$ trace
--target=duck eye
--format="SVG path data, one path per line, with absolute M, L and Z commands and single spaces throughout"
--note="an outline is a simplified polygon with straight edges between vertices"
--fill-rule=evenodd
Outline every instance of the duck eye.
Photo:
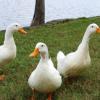
M 94 26 L 91 26 L 91 28 L 94 28 Z
M 19 25 L 14 25 L 17 27 Z
M 44 47 L 44 45 L 41 45 L 41 47 Z

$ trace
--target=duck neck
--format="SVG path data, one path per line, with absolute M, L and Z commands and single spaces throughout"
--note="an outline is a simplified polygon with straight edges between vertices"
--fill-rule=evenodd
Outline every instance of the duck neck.
M 90 34 L 88 30 L 87 30 L 84 35 L 81 43 L 78 48 L 78 50 L 83 51 L 81 52 L 89 52 L 89 48 L 88 44 L 89 46 Z M 85 53 L 83 53 L 83 54 L 84 54 Z
M 82 40 L 82 44 L 86 44 L 84 45 L 88 44 L 90 39 L 90 35 L 88 31 L 86 31 L 84 35 Z
M 43 61 L 47 61 L 49 59 L 49 55 L 46 51 L 46 53 L 42 53 L 40 54 L 42 62 Z
M 13 46 L 14 45 L 15 47 L 15 44 L 13 36 L 13 31 L 9 29 L 7 29 L 5 34 L 4 45 L 9 46 Z

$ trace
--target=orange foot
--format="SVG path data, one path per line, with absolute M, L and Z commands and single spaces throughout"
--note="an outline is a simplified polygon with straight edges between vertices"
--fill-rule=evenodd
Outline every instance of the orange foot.
M 35 100 L 35 96 L 34 95 L 35 91 L 36 90 L 32 89 L 33 95 L 32 95 L 30 100 Z
M 31 100 L 35 100 L 35 97 L 33 96 L 32 95 Z
M 5 75 L 0 75 L 0 81 L 3 81 L 5 79 Z
M 48 96 L 48 100 L 52 100 L 52 94 L 49 94 Z

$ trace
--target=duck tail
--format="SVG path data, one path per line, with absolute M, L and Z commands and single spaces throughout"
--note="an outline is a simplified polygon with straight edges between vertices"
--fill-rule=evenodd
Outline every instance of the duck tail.
M 57 62 L 61 61 L 65 56 L 63 52 L 61 51 L 59 51 L 57 55 Z
M 62 62 L 65 56 L 63 52 L 61 51 L 59 51 L 57 55 L 57 69 L 60 73 L 61 75 L 62 69 Z

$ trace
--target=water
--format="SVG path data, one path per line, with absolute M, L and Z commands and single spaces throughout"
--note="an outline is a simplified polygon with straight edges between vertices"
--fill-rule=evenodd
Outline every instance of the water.
M 14 22 L 18 22 L 25 26 L 29 26 L 31 22 L 34 12 L 35 3 L 34 0 L 0 0 L 0 30 L 3 29 L 5 29 L 8 24 L 9 26 L 9 24 Z
M 71 18 L 86 17 L 99 16 L 100 14 L 100 0 L 45 0 L 46 6 L 46 15 L 45 20 L 46 22 L 57 19 Z M 0 30 L 5 29 L 7 25 L 11 24 L 9 23 L 17 22 L 21 23 L 24 26 L 29 26 L 32 20 L 32 19 L 34 12 L 35 4 L 35 0 L 0 0 Z

